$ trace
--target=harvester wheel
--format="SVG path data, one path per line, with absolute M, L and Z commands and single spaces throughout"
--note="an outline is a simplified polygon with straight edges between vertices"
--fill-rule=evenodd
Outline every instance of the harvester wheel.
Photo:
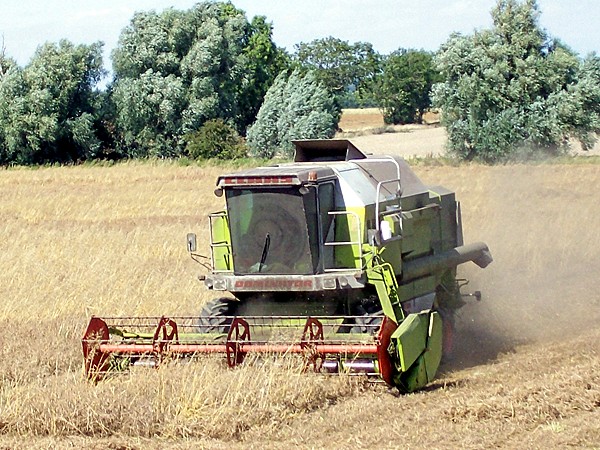
M 221 297 L 212 300 L 205 304 L 201 311 L 199 321 L 199 333 L 227 333 L 231 324 L 239 303 L 236 299 Z
M 454 355 L 455 347 L 454 339 L 455 335 L 455 316 L 453 311 L 448 311 L 447 309 L 439 308 L 438 311 L 442 318 L 443 333 L 442 348 L 442 357 L 444 362 L 451 361 Z
M 378 332 L 384 316 L 382 310 L 375 313 L 367 313 L 362 316 L 354 317 L 352 323 L 343 324 L 340 328 L 340 332 L 347 333 L 366 333 L 374 335 Z
M 347 333 L 359 333 L 363 334 L 365 333 L 373 335 L 377 334 L 384 317 L 380 301 L 376 295 L 365 296 L 354 308 L 352 312 L 355 316 L 344 323 L 338 332 Z

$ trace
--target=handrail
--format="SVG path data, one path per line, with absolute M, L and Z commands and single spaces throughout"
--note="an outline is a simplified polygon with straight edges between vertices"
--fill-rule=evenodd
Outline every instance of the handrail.
M 356 213 L 352 211 L 329 211 L 328 215 L 336 216 L 341 215 L 352 216 L 356 219 L 357 225 L 357 241 L 341 241 L 325 242 L 324 246 L 337 246 L 350 245 L 348 246 L 358 245 L 358 250 L 359 258 L 363 259 L 362 258 L 362 246 L 361 223 L 360 216 Z M 330 268 L 323 267 L 324 272 L 332 272 L 345 271 L 350 268 Z M 355 266 L 351 268 L 356 268 L 356 263 Z
M 386 180 L 378 182 L 376 192 L 376 203 L 375 207 L 376 229 L 378 233 L 380 230 L 380 191 L 382 186 L 386 184 L 398 182 L 399 187 L 400 185 L 400 178 L 394 179 Z M 398 210 L 402 210 L 400 204 Z M 400 200 L 400 196 L 395 197 Z
M 383 155 L 377 158 L 373 158 L 361 159 L 360 161 L 361 163 L 380 162 L 389 162 L 391 161 L 396 166 L 397 172 L 397 180 L 400 181 L 400 172 L 401 174 L 400 166 L 398 162 L 394 157 L 385 155 Z M 399 190 L 401 190 L 401 186 L 399 182 Z
M 376 194 L 376 229 L 379 233 L 380 229 L 380 216 L 379 212 L 380 208 L 380 202 L 379 198 L 381 187 L 382 185 L 394 182 L 398 182 L 398 191 L 400 194 L 402 190 L 401 181 L 401 171 L 400 166 L 397 160 L 393 157 L 384 155 L 377 158 L 370 158 L 359 160 L 362 164 L 366 163 L 375 162 L 392 162 L 396 167 L 397 174 L 397 178 L 378 182 Z M 401 210 L 401 207 L 398 208 Z

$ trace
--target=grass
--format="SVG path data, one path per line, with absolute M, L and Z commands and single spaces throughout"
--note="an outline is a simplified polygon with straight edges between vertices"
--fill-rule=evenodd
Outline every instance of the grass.
M 197 232 L 201 253 L 208 253 L 207 214 L 222 207 L 221 200 L 212 194 L 216 177 L 234 167 L 207 165 L 181 166 L 172 162 L 128 162 L 109 166 L 41 167 L 36 170 L 0 170 L 0 421 L 0 447 L 16 448 L 81 447 L 112 448 L 273 447 L 346 448 L 351 447 L 537 448 L 592 447 L 600 441 L 600 333 L 600 298 L 595 285 L 600 268 L 600 210 L 595 206 L 600 184 L 600 165 L 571 161 L 532 165 L 517 164 L 493 167 L 474 164 L 453 166 L 438 160 L 436 164 L 416 164 L 415 170 L 427 183 L 455 188 L 462 205 L 466 242 L 487 241 L 496 260 L 485 272 L 466 265 L 462 271 L 484 295 L 482 303 L 470 303 L 462 309 L 460 351 L 436 383 L 423 392 L 401 397 L 383 387 L 344 377 L 320 377 L 300 373 L 297 365 L 278 362 L 226 370 L 222 361 L 166 365 L 157 370 L 139 370 L 94 386 L 82 379 L 80 339 L 90 315 L 197 315 L 203 303 L 213 296 L 195 279 L 201 268 L 188 257 L 185 246 L 186 232 Z

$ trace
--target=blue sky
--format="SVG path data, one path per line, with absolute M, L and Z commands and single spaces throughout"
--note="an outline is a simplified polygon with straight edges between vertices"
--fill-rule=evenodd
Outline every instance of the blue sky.
M 488 28 L 491 24 L 490 10 L 497 0 L 344 0 L 232 0 L 237 7 L 244 10 L 249 18 L 264 14 L 273 25 L 275 43 L 292 51 L 295 43 L 331 36 L 352 42 L 361 41 L 371 42 L 378 52 L 388 53 L 400 47 L 435 50 L 455 31 L 469 34 L 475 29 Z M 76 44 L 103 41 L 105 45 L 105 66 L 109 66 L 110 51 L 116 46 L 120 32 L 129 22 L 135 10 L 160 10 L 170 7 L 186 9 L 195 4 L 198 0 L 106 0 L 100 1 L 78 0 L 29 0 L 5 1 L 0 11 L 0 35 L 3 39 L 6 55 L 15 58 L 21 66 L 27 63 L 38 46 L 47 41 L 56 42 L 65 37 Z M 551 35 L 559 38 L 582 56 L 594 51 L 600 53 L 600 2 L 596 0 L 537 0 L 542 13 L 540 23 Z

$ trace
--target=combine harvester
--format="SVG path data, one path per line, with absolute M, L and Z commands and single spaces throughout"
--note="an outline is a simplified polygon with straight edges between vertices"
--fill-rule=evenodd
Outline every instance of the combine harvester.
M 463 244 L 460 208 L 453 193 L 445 188 L 425 186 L 400 157 L 365 155 L 347 140 L 295 140 L 295 162 L 253 169 L 218 177 L 215 195 L 225 197 L 226 210 L 209 215 L 211 260 L 208 274 L 200 277 L 208 289 L 229 294 L 206 304 L 199 317 L 92 317 L 83 339 L 86 375 L 96 381 L 113 369 L 123 369 L 131 365 L 158 365 L 161 361 L 178 357 L 194 358 L 204 354 L 223 353 L 231 367 L 241 364 L 248 354 L 301 354 L 316 371 L 374 374 L 404 393 L 423 387 L 434 378 L 443 354 L 451 351 L 455 312 L 465 303 L 460 288 L 467 282 L 456 278 L 456 266 L 471 260 L 483 269 L 493 260 L 485 243 Z M 189 234 L 188 249 L 196 261 L 202 262 L 196 251 L 196 235 Z M 480 293 L 468 294 L 480 298 Z

